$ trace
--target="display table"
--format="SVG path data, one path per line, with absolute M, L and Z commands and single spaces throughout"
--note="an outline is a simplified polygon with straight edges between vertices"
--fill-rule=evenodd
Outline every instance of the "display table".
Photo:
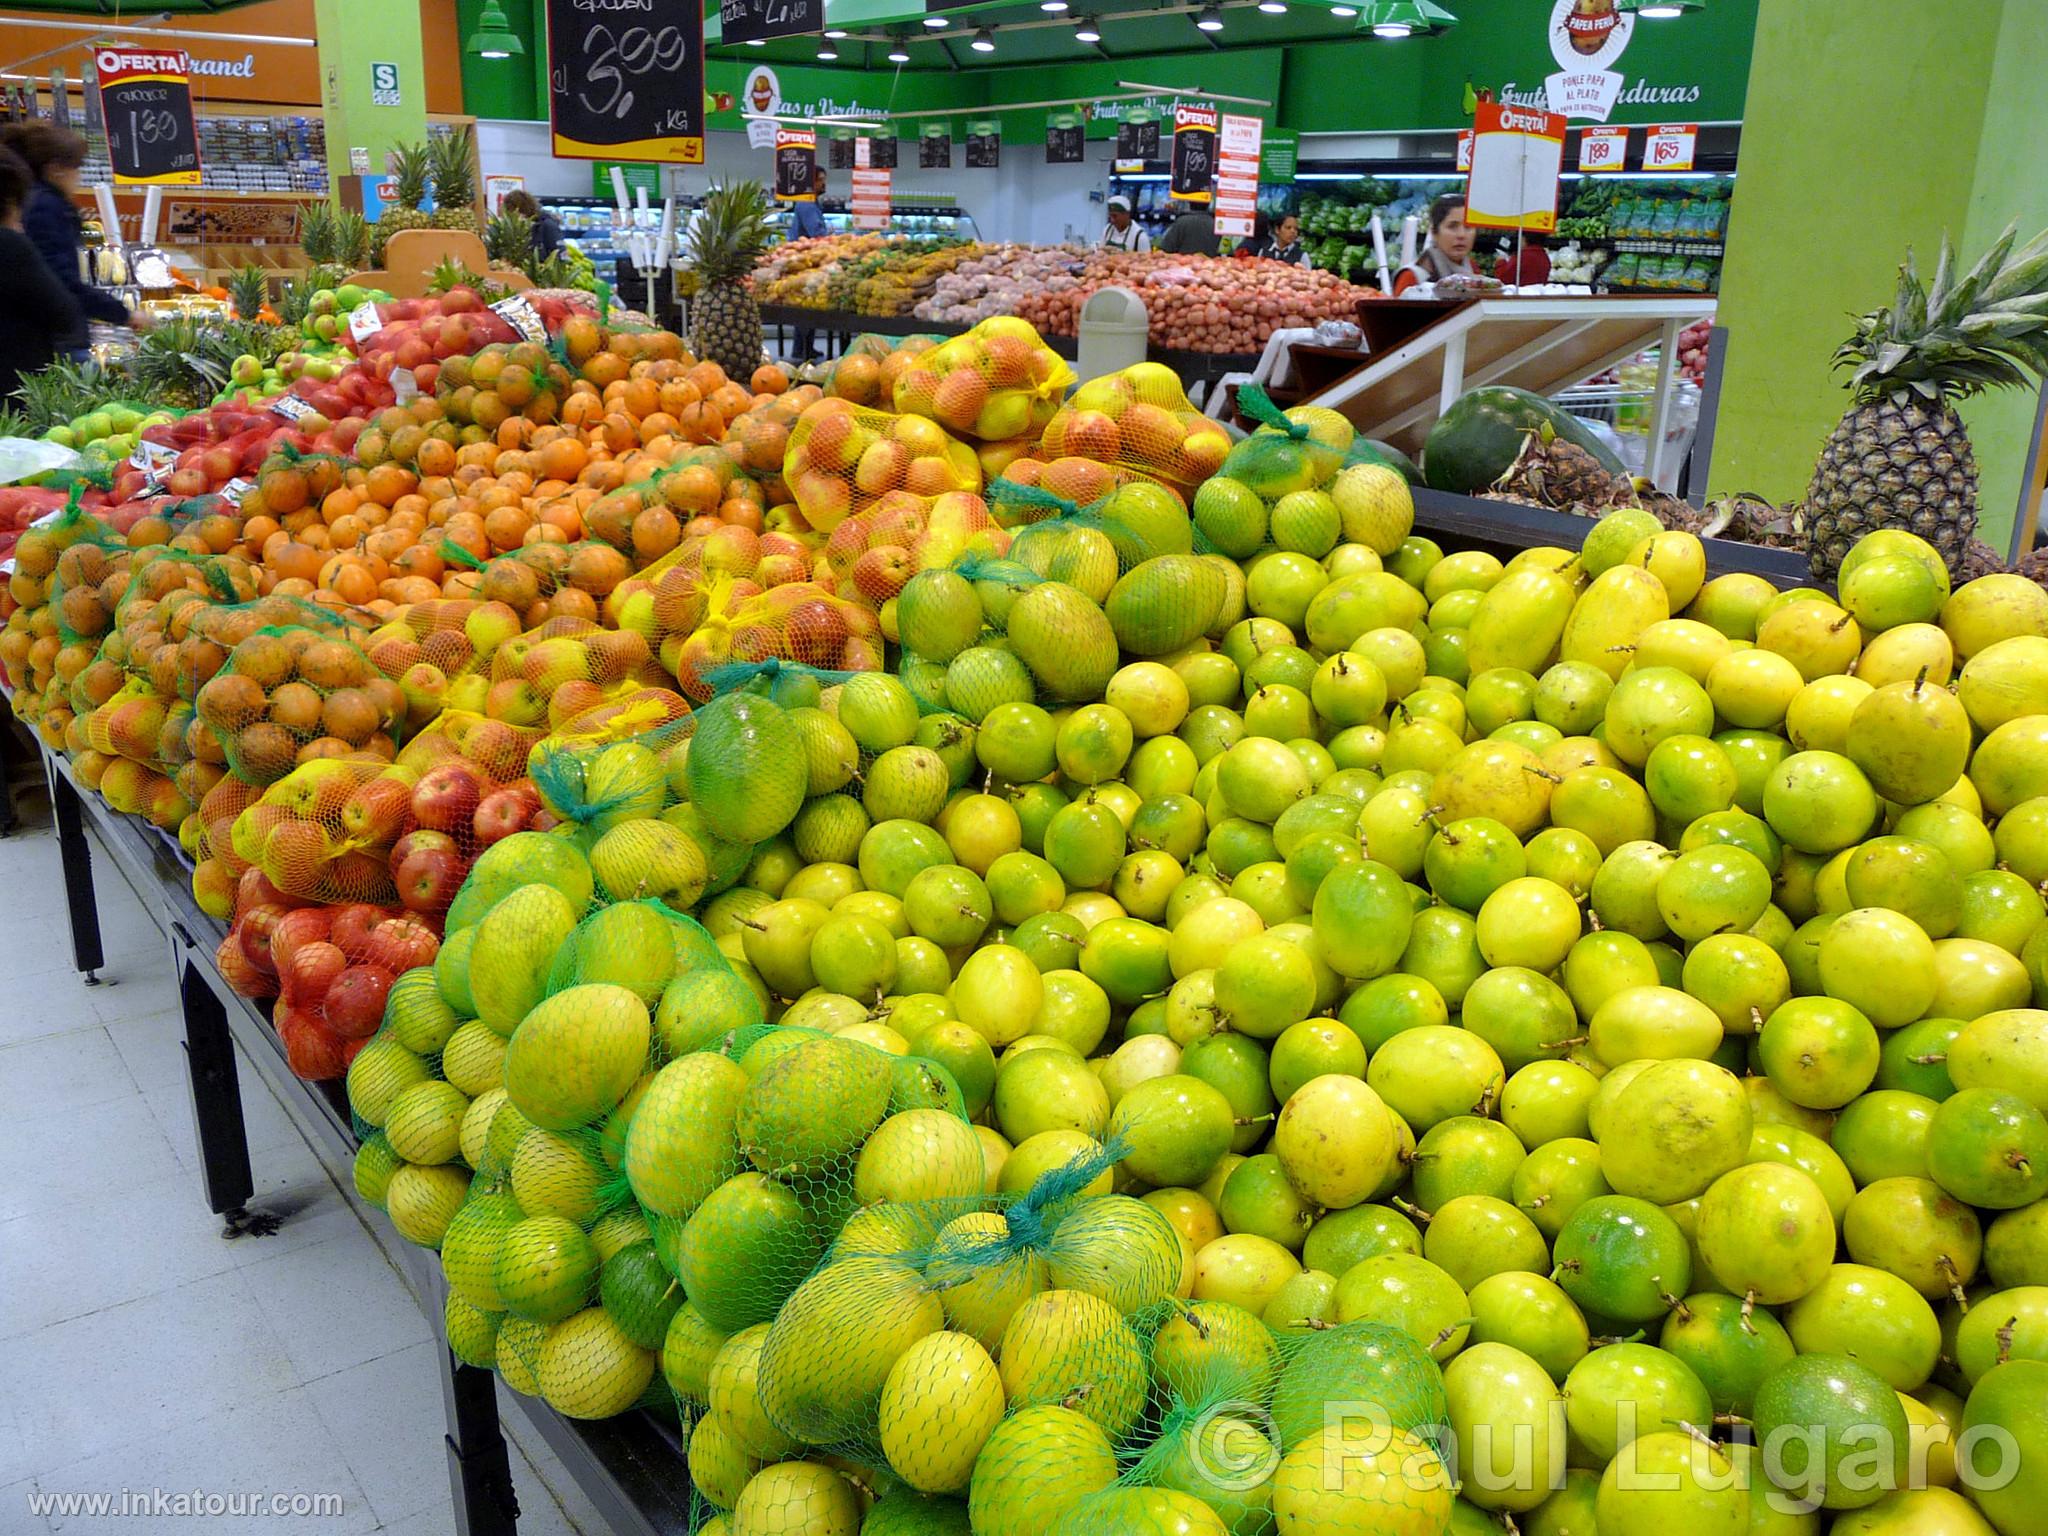
M 1548 397 L 1566 386 L 1598 374 L 1657 343 L 1660 363 L 1649 409 L 1650 457 L 1645 476 L 1663 485 L 1663 426 L 1673 393 L 1678 335 L 1687 325 L 1714 312 L 1716 299 L 1704 295 L 1618 296 L 1487 297 L 1447 306 L 1424 300 L 1434 319 L 1391 347 L 1378 347 L 1361 367 L 1302 403 L 1338 409 L 1366 436 L 1387 441 L 1418 457 L 1430 425 L 1467 389 L 1490 384 L 1514 385 Z

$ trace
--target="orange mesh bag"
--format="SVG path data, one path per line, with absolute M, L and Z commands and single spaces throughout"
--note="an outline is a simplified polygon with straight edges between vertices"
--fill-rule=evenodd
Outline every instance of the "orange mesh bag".
M 825 370 L 821 385 L 826 394 L 861 406 L 886 405 L 893 397 L 896 381 L 918 356 L 945 342 L 945 337 L 934 334 L 895 338 L 866 332 L 853 340 L 842 355 Z
M 809 526 L 828 535 L 847 517 L 865 514 L 886 496 L 898 505 L 903 495 L 925 501 L 951 491 L 979 491 L 983 482 L 980 465 L 972 449 L 948 434 L 928 416 L 868 410 L 827 398 L 807 407 L 791 433 L 782 476 Z
M 523 628 L 534 628 L 553 618 L 576 618 L 595 622 L 609 593 L 633 571 L 629 556 L 599 538 L 573 543 L 537 542 L 484 561 L 447 538 L 438 547 L 449 569 L 458 573 L 461 595 L 504 604 L 516 614 Z
M 206 765 L 193 763 L 180 770 L 180 777 L 203 769 L 219 775 L 197 800 L 198 843 L 191 851 L 195 861 L 191 884 L 195 900 L 206 915 L 225 921 L 233 918 L 237 886 L 242 873 L 253 867 L 233 851 L 233 829 L 236 818 L 261 797 L 261 789 Z M 179 785 L 189 800 L 196 783 L 186 782 Z
M 169 760 L 170 767 L 183 760 L 182 748 L 184 725 L 177 712 L 190 707 L 158 694 L 145 679 L 132 679 L 115 695 L 83 717 L 89 747 L 102 754 L 121 757 L 151 768 L 164 768 L 166 747 L 179 754 Z
M 934 498 L 886 497 L 868 512 L 843 521 L 826 540 L 823 556 L 842 594 L 878 611 L 920 570 L 947 568 L 969 553 L 996 557 L 1006 551 L 1010 540 L 981 494 L 974 492 L 949 492 Z
M 1232 442 L 1222 425 L 1199 412 L 1187 398 L 1173 369 L 1147 361 L 1091 380 L 1079 387 L 1045 426 L 1039 445 L 1044 457 L 1076 456 L 1144 474 L 1168 483 L 1186 495 L 1219 470 Z
M 306 906 L 286 912 L 270 927 L 268 939 L 271 968 L 277 978 L 278 995 L 271 1014 L 295 1073 L 312 1081 L 340 1077 L 357 1051 L 378 1029 L 400 976 L 432 965 L 441 947 L 438 931 L 418 914 L 357 901 L 331 906 Z
M 361 650 L 338 635 L 296 625 L 260 628 L 237 643 L 219 672 L 201 687 L 194 702 L 199 720 L 215 732 L 228 770 L 257 786 L 273 784 L 308 760 L 364 753 L 390 762 L 408 714 L 401 687 L 378 671 Z
M 192 808 L 169 777 L 155 768 L 127 757 L 108 757 L 104 763 L 96 788 L 112 809 L 125 814 L 138 815 L 167 830 L 174 829 Z
M 230 842 L 236 856 L 259 869 L 278 890 L 306 902 L 366 901 L 379 905 L 395 904 L 396 892 L 389 865 L 391 850 L 404 831 L 417 775 L 410 769 L 369 757 L 315 757 L 268 786 L 260 800 L 237 815 Z
M 985 441 L 1009 440 L 1045 428 L 1076 377 L 1070 365 L 1051 349 L 1028 322 L 1009 316 L 992 317 L 914 359 L 897 378 L 892 397 L 896 411 L 929 417 L 950 431 Z

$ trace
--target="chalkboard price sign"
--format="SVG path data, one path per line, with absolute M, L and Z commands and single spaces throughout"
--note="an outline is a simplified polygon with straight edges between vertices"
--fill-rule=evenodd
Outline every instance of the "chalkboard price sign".
M 880 136 L 869 136 L 866 141 L 869 148 L 868 167 L 876 169 L 892 169 L 898 166 L 898 140 L 892 135 Z
M 1001 142 L 999 130 L 992 125 L 975 125 L 967 136 L 965 165 L 969 168 L 993 169 L 999 167 Z
M 923 169 L 950 169 L 952 148 L 950 132 L 926 133 L 919 140 L 919 166 Z
M 728 45 L 822 31 L 825 24 L 823 0 L 719 0 L 721 44 Z
M 1216 160 L 1218 131 L 1218 114 L 1216 109 L 1183 105 L 1176 108 L 1175 129 L 1171 155 L 1169 196 L 1175 200 L 1204 203 L 1210 200 Z
M 813 184 L 816 161 L 816 135 L 814 130 L 777 125 L 775 155 L 775 197 L 785 201 L 812 201 L 814 197 Z
M 97 50 L 95 61 L 113 178 L 117 184 L 196 185 L 202 180 L 189 77 L 189 60 L 184 50 L 152 50 L 110 47 Z
M 1068 164 L 1081 163 L 1084 158 L 1084 129 L 1079 122 L 1063 122 L 1055 120 L 1048 123 L 1046 134 L 1046 163 L 1051 164 Z
M 1118 123 L 1115 154 L 1117 159 L 1130 160 L 1155 160 L 1159 158 L 1160 144 L 1160 130 L 1158 120 L 1149 117 L 1142 120 L 1126 120 Z
M 830 168 L 836 170 L 853 168 L 855 162 L 855 144 L 852 135 L 841 136 L 835 133 L 828 142 L 828 163 Z
M 547 0 L 550 117 L 554 155 L 565 158 L 633 160 L 700 165 L 704 157 L 704 60 L 702 7 L 697 0 L 637 0 L 633 9 L 623 11 L 607 0 Z

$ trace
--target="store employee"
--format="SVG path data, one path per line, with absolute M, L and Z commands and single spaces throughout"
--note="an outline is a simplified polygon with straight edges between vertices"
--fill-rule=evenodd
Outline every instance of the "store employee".
M 821 206 L 827 187 L 827 177 L 824 168 L 814 166 L 812 182 L 813 194 L 811 200 L 794 202 L 790 220 L 788 240 L 823 237 L 829 233 L 823 217 Z
M 1102 248 L 1143 253 L 1151 248 L 1151 241 L 1147 232 L 1133 221 L 1131 199 L 1122 195 L 1113 195 L 1107 201 L 1107 224 L 1098 242 Z

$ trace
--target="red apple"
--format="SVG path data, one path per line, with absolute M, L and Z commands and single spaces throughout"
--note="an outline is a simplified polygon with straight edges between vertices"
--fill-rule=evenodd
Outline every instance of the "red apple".
M 460 848 L 455 838 L 448 833 L 421 828 L 406 833 L 394 844 L 389 857 L 389 867 L 395 872 L 401 863 L 414 852 L 430 848 L 443 850 L 460 857 Z
M 896 596 L 916 571 L 916 565 L 908 550 L 900 545 L 887 545 L 864 552 L 853 564 L 851 575 L 856 589 L 870 602 L 878 606 Z
M 330 921 L 328 908 L 306 907 L 288 911 L 271 930 L 269 948 L 272 965 L 280 975 L 284 974 L 297 950 L 307 944 L 330 938 Z
M 406 908 L 417 913 L 441 913 L 450 905 L 467 875 L 468 865 L 452 845 L 447 848 L 416 846 L 396 865 L 393 872 L 400 902 Z
M 275 978 L 252 963 L 243 949 L 238 934 L 231 932 L 223 936 L 216 950 L 215 961 L 217 967 L 232 990 L 243 997 L 258 998 L 274 995 L 276 989 Z
M 235 911 L 237 919 L 250 908 L 260 904 L 274 904 L 284 906 L 297 905 L 271 882 L 262 869 L 252 865 L 244 870 L 238 878 L 235 893 Z
M 366 902 L 350 902 L 331 907 L 331 938 L 353 962 L 360 959 L 365 952 L 371 931 L 389 915 L 382 907 Z
M 411 812 L 412 787 L 397 776 L 380 775 L 359 785 L 342 808 L 339 819 L 349 837 L 360 843 L 388 843 L 397 837 Z
M 345 1042 L 322 1023 L 315 1013 L 304 1008 L 288 1006 L 281 1001 L 273 1009 L 273 1023 L 286 1050 L 288 1063 L 295 1074 L 306 1081 L 322 1081 L 338 1078 L 345 1073 L 349 1055 L 344 1049 Z
M 515 832 L 525 829 L 540 804 L 539 795 L 530 783 L 520 782 L 491 792 L 480 802 L 473 818 L 473 830 L 480 845 L 488 846 Z
M 362 964 L 348 967 L 332 979 L 321 1005 L 321 1014 L 330 1030 L 346 1038 L 366 1038 L 375 1033 L 381 1023 L 387 996 L 395 978 L 393 973 L 375 965 Z
M 237 921 L 233 930 L 249 963 L 265 975 L 274 974 L 269 951 L 271 932 L 290 908 L 282 904 L 262 903 L 248 909 Z
M 484 791 L 482 776 L 466 762 L 449 761 L 438 764 L 423 775 L 414 788 L 411 799 L 412 812 L 421 826 L 450 833 L 469 830 Z
M 427 923 L 410 914 L 388 918 L 372 930 L 361 958 L 365 964 L 396 975 L 433 962 L 440 946 L 440 937 Z
M 297 1006 L 316 1006 L 333 982 L 348 966 L 347 956 L 339 946 L 329 941 L 315 941 L 301 946 L 293 953 L 289 966 L 280 969 L 283 997 Z

